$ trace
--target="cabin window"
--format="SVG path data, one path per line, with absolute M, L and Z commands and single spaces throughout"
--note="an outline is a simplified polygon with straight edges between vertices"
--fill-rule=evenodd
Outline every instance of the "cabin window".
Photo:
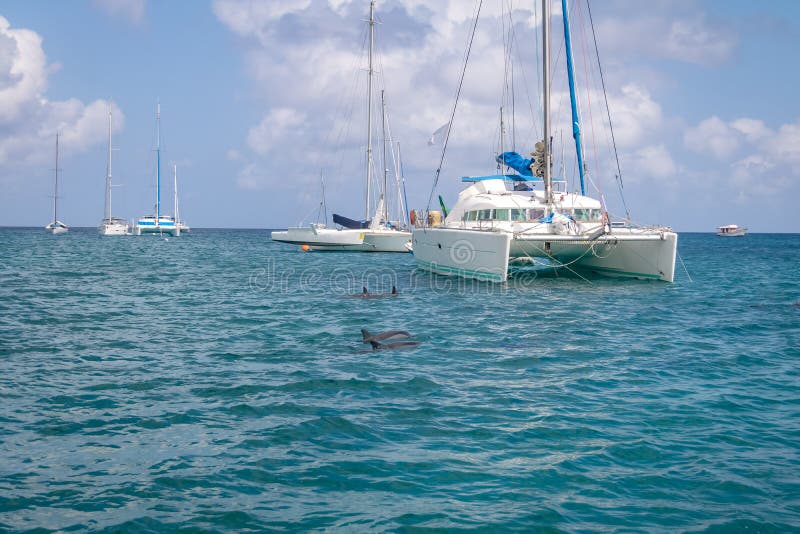
M 493 214 L 494 210 L 490 209 L 485 209 L 483 210 L 479 210 L 478 213 L 478 220 L 489 220 L 493 219 Z
M 473 210 L 473 211 L 466 212 L 466 219 L 464 220 L 471 221 L 475 221 L 477 217 L 477 212 Z
M 580 208 L 576 208 L 574 211 L 575 220 L 581 222 L 599 222 L 601 215 L 601 211 L 596 209 Z
M 508 221 L 509 219 L 509 214 L 510 210 L 508 209 L 495 209 L 494 219 L 501 221 Z
M 544 210 L 542 209 L 537 208 L 533 208 L 528 210 L 528 220 L 535 221 L 543 217 L 544 217 Z
M 526 220 L 526 210 L 524 209 L 511 209 L 511 220 L 514 221 L 522 221 Z

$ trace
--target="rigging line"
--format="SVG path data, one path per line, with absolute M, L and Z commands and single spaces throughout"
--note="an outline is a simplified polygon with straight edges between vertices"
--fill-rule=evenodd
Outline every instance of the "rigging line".
M 534 112 L 529 88 L 530 86 L 528 82 L 525 67 L 525 61 L 522 61 L 522 57 L 518 56 L 520 68 L 522 72 L 523 81 L 523 85 L 526 89 L 525 93 L 534 127 L 537 130 L 536 137 L 542 137 L 538 133 L 539 127 L 540 127 L 538 119 L 540 114 Z M 517 46 L 512 49 L 515 51 L 520 49 L 517 42 L 516 31 L 512 27 L 512 37 Z M 541 87 L 541 83 L 539 79 L 537 87 Z M 537 69 L 537 78 L 539 73 Z
M 344 151 L 342 147 L 343 140 L 349 137 L 356 100 L 356 94 L 358 91 L 360 69 L 357 66 L 362 63 L 365 54 L 368 32 L 365 27 L 362 31 L 362 41 L 359 54 L 354 54 L 351 70 L 352 74 L 352 80 L 349 86 L 349 92 L 342 95 L 342 108 L 344 115 L 344 123 L 339 127 L 338 132 L 334 146 L 335 148 L 334 157 L 338 156 L 338 162 L 335 162 L 334 173 L 334 183 L 341 181 L 344 158 Z
M 512 150 L 516 152 L 516 131 L 515 98 L 515 87 L 514 70 L 513 53 L 514 49 L 513 45 L 514 41 L 513 18 L 512 19 L 513 4 L 513 0 L 508 0 L 508 11 L 509 27 L 508 36 L 509 46 L 508 61 L 511 67 L 511 124 Z
M 609 124 L 612 142 L 617 168 L 617 179 L 620 195 L 626 214 L 626 218 L 630 221 L 630 213 L 626 203 L 623 190 L 624 188 L 620 163 L 614 134 L 613 125 L 611 118 L 603 72 L 602 65 L 600 61 L 599 50 L 591 10 L 590 1 L 586 0 L 589 18 L 600 77 Z
M 680 254 L 681 253 L 677 253 L 677 257 L 678 257 L 688 278 L 690 283 L 693 283 L 693 280 Z
M 587 106 L 589 110 L 589 114 L 590 126 L 592 134 L 592 143 L 593 147 L 595 172 L 597 176 L 597 180 L 595 186 L 599 195 L 603 209 L 607 212 L 607 205 L 600 184 L 599 161 L 597 150 L 597 146 L 591 101 L 591 79 L 589 75 L 588 63 L 586 51 L 586 41 L 583 20 L 582 5 L 580 1 L 578 3 L 578 13 L 580 21 L 581 47 L 582 51 L 585 75 L 585 80 L 587 99 Z
M 539 45 L 540 41 L 539 32 L 539 25 L 537 22 L 537 10 L 535 6 L 533 10 L 535 39 L 534 40 L 535 47 L 536 69 L 537 83 L 536 87 L 538 88 L 542 87 L 541 73 L 542 69 L 540 62 L 540 57 L 541 57 Z M 542 112 L 543 103 L 542 101 L 543 95 L 539 100 L 538 111 Z M 535 117 L 538 114 L 534 114 Z
M 476 31 L 483 0 L 479 0 L 470 37 L 469 42 L 464 58 L 464 62 L 460 79 L 444 140 L 439 164 L 436 171 L 432 188 L 429 197 L 426 209 L 429 210 L 433 195 L 438 182 L 445 156 L 453 123 L 465 76 L 466 70 L 472 47 Z
M 384 98 L 384 103 L 386 127 L 386 138 L 389 145 L 389 155 L 391 159 L 392 166 L 391 167 L 393 175 L 395 179 L 396 189 L 395 194 L 398 213 L 394 214 L 397 216 L 402 216 L 404 209 L 401 204 L 402 200 L 400 194 L 400 179 L 398 155 L 395 154 L 394 145 L 395 141 L 392 132 L 390 115 L 388 111 L 389 106 L 386 103 Z M 385 193 L 385 198 L 388 206 L 388 190 Z M 388 166 L 388 161 L 384 163 Z

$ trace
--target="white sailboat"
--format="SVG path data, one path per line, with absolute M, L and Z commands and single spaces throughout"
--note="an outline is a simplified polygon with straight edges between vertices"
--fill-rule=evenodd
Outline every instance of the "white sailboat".
M 177 164 L 173 164 L 173 180 L 174 202 L 174 219 L 179 231 L 181 234 L 189 232 L 191 229 L 188 224 L 180 219 L 179 212 L 178 192 L 177 169 Z
M 678 235 L 668 227 L 644 227 L 609 222 L 608 215 L 600 201 L 584 195 L 584 168 L 574 82 L 567 2 L 562 0 L 566 52 L 572 108 L 572 122 L 581 181 L 581 193 L 567 191 L 565 182 L 553 179 L 550 113 L 550 0 L 542 0 L 543 24 L 543 139 L 537 143 L 531 159 L 525 159 L 515 152 L 503 152 L 497 159 L 503 166 L 513 168 L 517 173 L 462 178 L 468 185 L 459 195 L 457 202 L 440 226 L 425 225 L 424 219 L 413 231 L 413 249 L 418 268 L 436 273 L 497 282 L 506 282 L 510 267 L 516 264 L 539 265 L 620 277 L 673 281 Z
M 57 131 L 56 135 L 55 178 L 54 183 L 53 206 L 53 221 L 45 227 L 45 231 L 54 235 L 62 234 L 68 232 L 69 227 L 62 222 L 58 220 L 57 212 L 58 196 L 58 173 L 59 169 L 58 165 L 59 153 L 59 134 Z
M 372 121 L 374 24 L 374 0 L 370 4 L 369 31 L 369 48 L 367 130 L 366 171 L 366 187 L 364 221 L 357 221 L 335 214 L 332 220 L 342 228 L 329 228 L 324 224 L 314 224 L 307 226 L 289 228 L 285 231 L 272 232 L 272 240 L 302 246 L 304 250 L 331 251 L 386 252 L 410 252 L 411 233 L 403 227 L 402 223 L 394 223 L 389 220 L 386 202 L 386 157 L 384 149 L 384 187 L 374 213 L 370 209 L 370 190 L 373 178 Z M 383 106 L 384 134 L 384 148 L 386 143 L 385 122 L 385 106 Z M 406 210 L 402 207 L 403 218 Z
M 136 222 L 136 235 L 151 234 L 169 234 L 175 236 L 180 236 L 180 228 L 176 223 L 175 218 L 161 214 L 160 191 L 161 180 L 160 173 L 161 146 L 160 123 L 160 103 L 158 103 L 156 117 L 157 133 L 156 156 L 156 191 L 155 214 L 143 216 Z
M 108 144 L 107 167 L 105 191 L 105 212 L 104 217 L 99 226 L 99 233 L 103 236 L 110 236 L 131 235 L 131 230 L 128 220 L 112 216 L 111 190 L 112 186 L 112 173 L 111 169 L 112 157 L 112 112 L 109 108 L 108 117 Z

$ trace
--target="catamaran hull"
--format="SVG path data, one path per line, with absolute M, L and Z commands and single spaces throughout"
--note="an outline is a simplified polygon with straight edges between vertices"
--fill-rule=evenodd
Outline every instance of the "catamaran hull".
M 180 229 L 173 226 L 163 226 L 160 225 L 156 226 L 136 226 L 136 235 L 154 234 L 159 235 L 164 234 L 168 234 L 172 236 L 180 236 Z
M 509 259 L 543 259 L 553 266 L 593 272 L 604 276 L 673 281 L 678 235 L 670 231 L 642 231 L 634 229 L 615 229 L 615 233 L 589 238 L 580 236 L 542 235 L 514 238 L 512 233 L 440 228 L 420 228 L 413 231 L 413 243 L 415 258 L 420 268 L 440 274 L 498 282 L 507 281 Z
M 366 231 L 363 238 L 363 251 L 370 252 L 383 252 L 406 253 L 411 252 L 411 232 L 393 231 L 378 232 Z
M 319 251 L 377 252 L 409 252 L 407 245 L 410 241 L 411 233 L 396 231 L 377 232 L 364 229 L 347 229 L 339 230 L 323 228 L 301 227 L 299 228 L 290 228 L 285 231 L 274 231 L 271 235 L 271 240 L 296 245 L 307 245 L 310 250 Z
M 553 266 L 593 272 L 604 276 L 656 280 L 673 282 L 677 247 L 677 234 L 670 231 L 639 231 L 635 229 L 615 229 L 615 233 L 602 235 L 593 239 L 582 238 L 578 236 L 559 236 L 516 239 L 512 240 L 511 255 L 515 258 L 539 258 L 548 259 Z
M 499 232 L 488 232 L 441 228 L 415 228 L 412 233 L 412 241 L 414 254 L 418 267 L 438 274 L 458 276 L 465 278 L 496 282 L 503 282 L 507 280 L 511 234 Z

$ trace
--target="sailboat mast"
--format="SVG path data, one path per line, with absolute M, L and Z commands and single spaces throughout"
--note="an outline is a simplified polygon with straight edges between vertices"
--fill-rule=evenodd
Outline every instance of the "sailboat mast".
M 159 226 L 160 214 L 160 101 L 157 104 L 157 112 L 156 116 L 157 122 L 157 145 L 156 149 L 157 155 L 157 181 L 156 210 L 156 225 Z
M 179 222 L 178 201 L 177 173 L 177 165 L 173 163 L 174 190 L 174 212 L 175 224 L 177 228 Z
M 585 195 L 585 181 L 584 176 L 585 172 L 583 150 L 581 137 L 580 120 L 577 103 L 573 62 L 573 55 L 572 51 L 567 0 L 562 0 L 562 7 L 566 54 L 572 116 L 573 135 L 575 142 L 579 171 L 581 191 L 581 195 Z
M 386 108 L 385 103 L 384 90 L 381 90 L 382 120 L 383 150 L 383 189 L 381 195 L 384 201 L 384 221 L 388 221 L 388 201 L 387 178 L 388 173 L 387 150 L 386 127 Z
M 107 166 L 106 183 L 105 206 L 105 219 L 110 222 L 111 218 L 111 187 L 112 175 L 111 170 L 112 148 L 112 112 L 109 108 L 108 117 L 108 145 Z
M 370 4 L 369 33 L 369 54 L 368 77 L 368 109 L 367 138 L 366 171 L 366 187 L 365 210 L 365 220 L 370 219 L 370 195 L 371 173 L 372 151 L 372 90 L 373 68 L 374 25 L 374 0 L 371 0 Z
M 405 187 L 404 169 L 403 167 L 401 150 L 399 140 L 397 143 L 399 173 L 400 178 L 398 180 L 398 202 L 403 219 L 402 220 L 405 227 L 407 220 L 407 214 L 406 210 L 408 206 L 407 197 Z M 400 190 L 402 184 L 402 200 L 400 200 Z
M 549 209 L 553 201 L 552 182 L 551 165 L 550 167 L 551 155 L 550 130 L 550 79 L 550 11 L 549 0 L 542 0 L 543 56 L 543 120 L 544 148 L 543 152 L 544 156 L 544 172 L 545 202 Z
M 58 175 L 59 145 L 59 131 L 56 134 L 56 152 L 55 159 L 56 163 L 55 168 L 55 181 L 54 186 L 53 209 L 53 223 L 57 222 L 57 209 L 58 187 Z

